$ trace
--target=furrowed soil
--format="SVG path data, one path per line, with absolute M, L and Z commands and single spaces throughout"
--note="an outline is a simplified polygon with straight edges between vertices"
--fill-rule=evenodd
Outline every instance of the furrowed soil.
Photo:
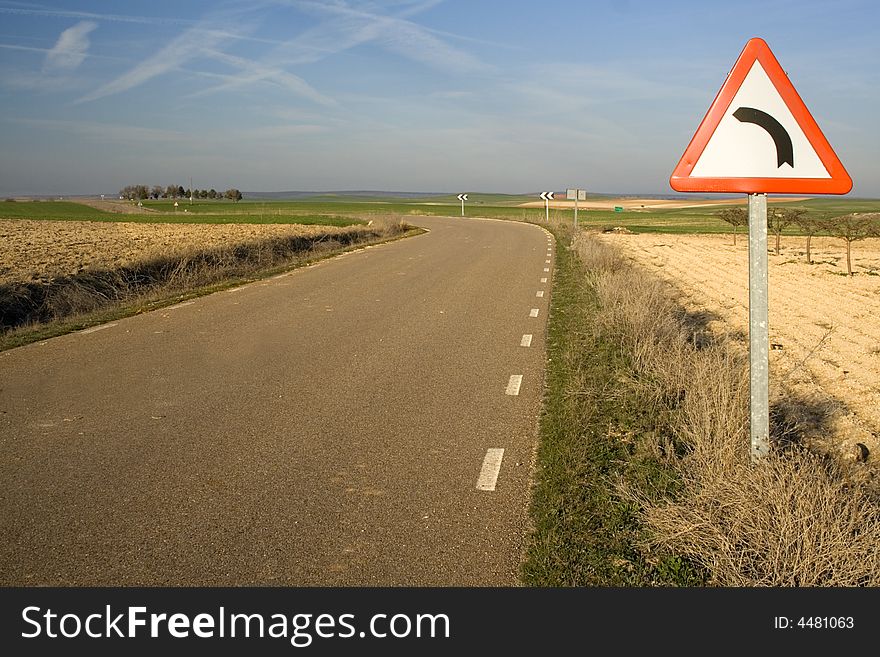
M 76 274 L 84 270 L 110 270 L 169 254 L 254 241 L 270 237 L 327 235 L 328 239 L 341 232 L 351 232 L 354 228 L 285 224 L 168 224 L 160 223 L 18 220 L 0 220 L 0 284 L 16 282 L 49 281 L 59 276 Z
M 799 438 L 822 451 L 845 457 L 853 453 L 857 442 L 869 448 L 868 463 L 878 465 L 880 445 L 880 238 L 857 241 L 852 244 L 853 277 L 846 275 L 845 244 L 841 239 L 814 236 L 811 249 L 813 265 L 807 263 L 805 253 L 806 237 L 783 236 L 779 256 L 773 252 L 774 238 L 771 234 L 769 261 L 770 376 L 771 396 L 783 386 L 821 418 L 811 422 L 807 411 L 798 421 Z M 625 255 L 649 271 L 665 279 L 681 292 L 680 303 L 689 311 L 707 317 L 712 330 L 740 337 L 743 348 L 747 348 L 748 324 L 748 236 L 740 235 L 734 247 L 731 235 L 597 234 L 597 238 L 620 248 Z

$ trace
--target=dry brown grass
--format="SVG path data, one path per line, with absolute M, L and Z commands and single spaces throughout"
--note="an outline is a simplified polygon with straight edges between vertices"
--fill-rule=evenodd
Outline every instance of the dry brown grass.
M 652 501 L 647 494 L 622 485 L 619 492 L 638 506 L 651 535 L 648 546 L 664 546 L 706 568 L 712 575 L 712 584 L 723 586 L 880 586 L 880 508 L 868 471 L 859 464 L 846 465 L 815 454 L 784 440 L 784 425 L 773 427 L 776 450 L 758 464 L 750 463 L 748 421 L 749 386 L 747 353 L 735 337 L 715 334 L 707 329 L 709 317 L 689 315 L 676 302 L 675 289 L 627 261 L 612 249 L 582 233 L 573 245 L 589 270 L 601 307 L 598 325 L 607 337 L 622 346 L 629 359 L 629 384 L 656 418 L 658 442 L 653 451 L 676 471 L 682 484 L 674 499 Z M 772 393 L 778 403 L 786 399 L 786 391 L 778 386 Z

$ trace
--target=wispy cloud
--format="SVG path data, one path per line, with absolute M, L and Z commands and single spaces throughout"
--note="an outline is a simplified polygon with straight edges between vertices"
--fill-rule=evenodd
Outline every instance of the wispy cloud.
M 24 46 L 17 45 L 13 44 L 0 44 L 0 49 L 4 49 L 20 51 L 29 52 L 48 53 L 50 49 L 43 48 Z
M 264 3 L 232 3 L 194 23 L 152 55 L 112 80 L 78 98 L 74 103 L 86 103 L 131 90 L 171 71 L 189 69 L 221 81 L 217 85 L 192 92 L 191 97 L 223 92 L 260 83 L 278 86 L 314 103 L 326 106 L 336 105 L 335 100 L 322 93 L 290 69 L 302 64 L 314 62 L 363 44 L 370 44 L 434 68 L 456 73 L 487 71 L 491 68 L 465 51 L 450 44 L 447 40 L 454 36 L 435 32 L 417 24 L 410 17 L 437 4 L 439 0 L 393 3 L 394 13 L 371 2 L 292 0 L 269 0 Z M 280 9 L 291 7 L 317 17 L 318 24 L 285 41 L 254 37 L 246 19 L 259 20 L 258 14 L 268 4 Z M 94 23 L 82 21 L 80 32 L 65 33 L 56 45 L 57 53 L 46 58 L 57 69 L 64 66 L 72 68 L 81 63 L 88 45 L 86 26 L 94 27 Z M 260 42 L 276 46 L 267 54 L 245 57 L 229 51 L 240 40 Z M 87 15 L 82 12 L 65 12 L 38 8 L 22 9 L 6 9 L 11 13 L 50 13 L 54 15 Z M 103 16 L 87 14 L 95 19 L 137 21 L 140 17 Z M 216 64 L 232 70 L 225 73 L 217 71 Z M 213 63 L 213 67 L 202 66 L 207 62 Z M 199 59 L 203 64 L 192 65 Z
M 395 16 L 381 13 L 373 3 L 353 3 L 343 0 L 331 3 L 306 0 L 272 0 L 268 3 L 281 7 L 291 7 L 319 18 L 318 24 L 281 43 L 259 61 L 251 61 L 219 52 L 212 53 L 213 58 L 239 69 L 239 73 L 229 74 L 221 85 L 195 92 L 196 96 L 228 91 L 259 82 L 270 82 L 287 88 L 308 99 L 329 106 L 336 102 L 320 93 L 299 77 L 289 72 L 290 68 L 319 61 L 361 45 L 371 44 L 435 68 L 459 73 L 489 70 L 489 67 L 467 53 L 446 43 L 440 36 L 453 37 L 449 34 L 434 32 L 411 21 L 408 17 L 437 4 L 439 0 L 398 3 L 404 6 Z
M 256 25 L 247 20 L 247 14 L 258 8 L 252 2 L 239 5 L 228 5 L 222 10 L 201 19 L 152 55 L 118 77 L 77 99 L 76 103 L 86 103 L 130 90 L 171 71 L 180 70 L 197 59 L 232 67 L 236 72 L 225 74 L 210 71 L 196 70 L 191 72 L 222 81 L 219 86 L 195 92 L 191 95 L 201 95 L 259 82 L 267 82 L 283 87 L 304 98 L 323 105 L 332 105 L 334 101 L 319 92 L 300 77 L 276 65 L 269 64 L 230 54 L 225 50 L 232 43 L 243 40 L 278 45 L 278 40 L 257 38 L 250 35 Z M 236 24 L 236 31 L 230 31 L 229 24 Z
M 44 70 L 49 72 L 58 71 L 68 71 L 76 69 L 85 60 L 90 44 L 89 34 L 98 27 L 97 23 L 90 21 L 83 21 L 63 31 L 52 49 L 47 53 L 44 65 Z
M 81 91 L 85 82 L 77 76 L 69 74 L 48 75 L 42 72 L 25 71 L 3 65 L 0 69 L 0 86 L 19 91 L 26 91 L 44 94 L 63 92 L 76 92 Z
M 9 118 L 10 122 L 46 130 L 55 130 L 70 134 L 75 134 L 86 137 L 92 140 L 113 143 L 145 143 L 149 144 L 164 143 L 171 143 L 179 145 L 192 139 L 191 135 L 186 133 L 172 130 L 149 128 L 131 125 L 68 120 L 17 118 Z
M 193 20 L 165 17 L 151 17 L 114 14 L 102 14 L 90 12 L 50 9 L 34 7 L 0 7 L 0 14 L 41 16 L 51 18 L 73 18 L 77 19 L 142 24 L 192 24 Z
M 335 101 L 319 92 L 300 77 L 286 71 L 276 66 L 265 65 L 255 61 L 225 53 L 218 50 L 204 52 L 216 61 L 228 64 L 240 70 L 242 74 L 225 76 L 226 82 L 221 85 L 195 92 L 189 96 L 194 97 L 227 90 L 237 87 L 262 81 L 274 83 L 314 102 L 327 106 L 335 105 Z
M 197 28 L 189 28 L 153 55 L 120 76 L 78 99 L 77 103 L 89 102 L 132 89 L 158 76 L 178 68 L 190 60 L 216 48 L 226 38 L 222 32 Z
M 372 43 L 402 56 L 439 69 L 460 72 L 488 71 L 490 67 L 468 53 L 447 43 L 435 33 L 407 18 L 439 3 L 435 0 L 408 4 L 405 9 L 394 15 L 379 13 L 372 4 L 346 2 L 342 0 L 332 3 L 316 2 L 312 0 L 280 0 L 280 4 L 292 5 L 306 12 L 326 19 L 289 42 L 277 53 L 293 64 L 317 61 L 331 55 L 365 44 Z

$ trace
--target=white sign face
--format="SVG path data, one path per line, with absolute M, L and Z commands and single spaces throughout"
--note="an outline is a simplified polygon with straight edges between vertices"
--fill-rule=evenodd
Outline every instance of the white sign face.
M 756 59 L 693 168 L 691 175 L 697 178 L 831 178 L 830 174 L 760 63 Z
M 577 193 L 577 200 L 582 201 L 586 200 L 586 190 L 578 190 Z
M 577 196 L 578 190 L 574 189 L 568 189 L 566 193 L 566 199 L 569 200 L 576 200 Z

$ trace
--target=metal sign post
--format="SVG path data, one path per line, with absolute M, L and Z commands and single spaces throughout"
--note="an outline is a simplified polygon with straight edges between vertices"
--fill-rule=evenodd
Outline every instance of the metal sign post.
M 748 195 L 749 221 L 749 336 L 750 382 L 750 422 L 751 458 L 753 462 L 767 455 L 770 449 L 769 440 L 769 358 L 768 261 L 767 194 L 753 193 Z
M 586 200 L 586 190 L 580 189 L 568 189 L 566 199 L 575 201 L 574 210 L 574 228 L 578 229 L 578 200 Z

